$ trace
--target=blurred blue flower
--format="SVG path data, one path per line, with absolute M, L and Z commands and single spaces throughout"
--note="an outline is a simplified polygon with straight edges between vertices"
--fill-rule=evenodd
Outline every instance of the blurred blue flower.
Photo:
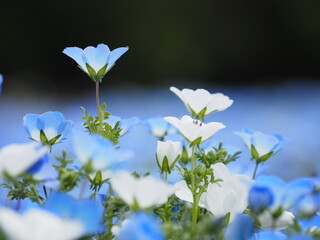
M 151 134 L 160 139 L 163 140 L 164 137 L 169 134 L 173 134 L 177 132 L 177 129 L 162 118 L 160 117 L 150 117 L 143 119 L 143 123 L 145 123 L 148 127 L 151 133 Z
M 81 69 L 85 72 L 95 81 L 101 81 L 105 74 L 114 66 L 116 61 L 128 50 L 128 47 L 123 47 L 117 48 L 111 51 L 107 45 L 103 44 L 98 44 L 97 47 L 89 46 L 84 49 L 77 47 L 68 47 L 63 50 L 63 53 L 75 60 Z
M 45 143 L 45 144 L 52 145 L 61 141 L 65 140 L 67 136 L 71 131 L 73 126 L 73 122 L 69 120 L 65 120 L 64 116 L 59 112 L 46 112 L 42 114 L 26 114 L 23 118 L 23 124 L 27 133 L 32 140 Z
M 225 240 L 250 240 L 254 233 L 253 221 L 251 217 L 243 215 L 244 214 L 238 214 L 234 220 L 227 226 L 225 233 Z
M 102 223 L 103 213 L 104 210 L 102 206 L 89 199 L 81 200 L 76 200 L 69 196 L 65 194 L 59 193 L 53 193 L 48 199 L 43 207 L 44 209 L 53 213 L 63 218 L 68 218 L 80 221 L 83 225 L 85 229 L 85 234 L 93 233 L 97 233 L 102 232 L 105 228 Z
M 134 239 L 141 240 L 164 240 L 164 236 L 162 232 L 161 231 L 160 224 L 156 222 L 154 218 L 150 216 L 145 213 L 139 212 L 141 213 L 138 213 L 133 217 L 125 224 L 121 230 L 119 237 L 120 240 L 130 240 Z
M 99 170 L 114 169 L 121 165 L 125 162 L 127 155 L 118 149 L 117 151 L 111 141 L 105 139 L 98 135 L 91 135 L 84 133 L 76 132 L 73 137 L 73 148 L 76 155 L 78 159 L 83 165 L 90 164 L 92 169 L 93 170 L 97 171 Z
M 3 77 L 0 73 L 0 94 L 2 91 L 2 85 L 3 81 Z
M 305 195 L 309 194 L 314 191 L 314 186 L 312 180 L 305 178 L 299 178 L 287 183 L 278 177 L 274 176 L 259 176 L 256 181 L 259 186 L 264 186 L 269 188 L 274 196 L 274 200 L 272 205 L 272 209 L 276 209 L 282 207 L 285 211 L 291 208 L 301 200 Z
M 281 150 L 285 144 L 287 144 L 288 140 L 284 138 L 280 135 L 279 134 L 275 134 L 267 135 L 257 131 L 254 132 L 250 130 L 245 129 L 239 132 L 235 132 L 233 133 L 241 137 L 244 141 L 246 145 L 251 152 L 252 158 L 258 161 L 264 161 Z
M 138 117 L 133 117 L 126 119 L 121 119 L 120 117 L 112 115 L 111 115 L 104 121 L 107 122 L 112 127 L 114 127 L 119 120 L 119 126 L 121 129 L 120 136 L 122 136 L 125 134 L 133 127 L 140 122 Z
M 273 195 L 271 191 L 268 187 L 256 185 L 257 186 L 253 186 L 249 192 L 249 197 L 248 199 L 250 208 L 255 212 L 259 212 L 262 211 L 271 205 L 272 205 L 273 201 Z

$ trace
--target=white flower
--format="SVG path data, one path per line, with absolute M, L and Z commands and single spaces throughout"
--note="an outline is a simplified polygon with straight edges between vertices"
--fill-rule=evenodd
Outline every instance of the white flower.
M 10 209 L 4 208 L 0 208 L 0 227 L 6 236 L 11 240 L 45 240 L 70 240 L 77 239 L 82 236 L 83 232 L 83 225 L 79 221 L 61 218 L 47 211 L 39 209 L 33 209 L 29 210 L 21 215 Z
M 231 106 L 233 102 L 229 97 L 224 95 L 221 93 L 210 94 L 207 90 L 203 89 L 199 89 L 195 90 L 187 89 L 180 90 L 174 87 L 170 87 L 170 90 L 178 96 L 184 103 L 191 114 L 200 118 L 205 116 L 213 112 L 220 111 L 224 110 Z
M 258 216 L 258 220 L 259 220 L 261 224 L 261 228 L 266 229 L 282 230 L 288 227 L 294 223 L 295 216 L 290 212 L 286 211 L 284 211 L 274 222 L 271 212 L 266 210 L 261 214 Z
M 161 180 L 156 179 L 150 176 L 138 178 L 136 178 L 128 172 L 124 171 L 120 171 L 112 175 L 111 182 L 112 186 L 121 198 L 128 204 L 135 207 L 135 204 L 138 204 L 139 208 L 145 209 L 155 205 L 160 205 L 166 202 L 169 196 L 173 194 L 175 190 L 175 187 L 167 184 Z
M 189 116 L 185 115 L 180 120 L 175 117 L 165 117 L 164 119 L 170 123 L 177 128 L 184 137 L 190 142 L 192 142 L 198 139 L 199 139 L 199 143 L 205 141 L 210 138 L 218 131 L 226 127 L 222 123 L 216 122 L 211 122 L 207 124 L 204 123 L 198 120 L 193 119 Z
M 157 148 L 156 157 L 158 165 L 162 170 L 162 172 L 165 171 L 170 173 L 171 170 L 178 159 L 181 153 L 181 143 L 179 142 L 174 142 L 169 140 L 169 141 L 164 142 L 160 141 L 157 142 Z
M 201 197 L 199 202 L 199 206 L 205 208 L 217 217 L 221 217 L 225 215 L 230 212 L 230 220 L 233 220 L 237 213 L 241 213 L 247 208 L 248 204 L 248 193 L 252 180 L 248 176 L 240 174 L 231 174 L 229 170 L 223 163 L 218 163 L 211 166 L 213 170 L 214 176 L 216 180 L 218 179 L 223 180 L 216 183 L 210 183 L 208 186 L 207 192 L 203 193 Z M 181 181 L 176 184 L 177 191 L 175 193 L 177 197 L 181 199 L 189 202 L 193 202 L 192 194 L 185 181 Z
M 14 177 L 19 175 L 25 172 L 35 164 L 36 164 L 38 160 L 46 154 L 49 150 L 47 146 L 41 146 L 39 143 L 33 142 L 32 143 L 20 144 L 13 144 L 3 147 L 0 151 L 0 173 L 5 172 L 9 174 L 10 176 Z

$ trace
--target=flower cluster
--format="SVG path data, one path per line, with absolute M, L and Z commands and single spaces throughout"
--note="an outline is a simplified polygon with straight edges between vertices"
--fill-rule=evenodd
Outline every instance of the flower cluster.
M 71 47 L 64 49 L 63 53 L 74 59 L 82 70 L 96 83 L 96 93 L 97 115 L 91 115 L 83 108 L 83 128 L 74 130 L 72 121 L 66 120 L 61 112 L 51 111 L 40 114 L 27 114 L 21 119 L 31 142 L 19 144 L 14 143 L 0 148 L 0 177 L 2 193 L 0 197 L 0 239 L 23 240 L 41 240 L 45 239 L 64 240 L 88 239 L 149 240 L 197 240 L 201 239 L 232 240 L 313 240 L 320 239 L 320 178 L 313 176 L 295 179 L 288 183 L 276 176 L 260 174 L 257 170 L 284 147 L 289 141 L 278 134 L 264 134 L 258 131 L 242 130 L 234 133 L 243 139 L 255 166 L 254 171 L 248 175 L 243 172 L 234 172 L 229 162 L 236 162 L 241 152 L 229 153 L 221 142 L 216 146 L 211 140 L 221 130 L 228 131 L 225 125 L 219 122 L 207 122 L 207 116 L 216 112 L 225 110 L 233 104 L 233 100 L 221 93 L 211 93 L 203 89 L 184 89 L 170 88 L 182 101 L 190 114 L 179 118 L 172 116 L 123 119 L 106 111 L 106 103 L 100 104 L 99 89 L 102 79 L 120 57 L 127 51 L 128 47 L 118 48 L 112 51 L 104 44 L 100 44 L 96 47 L 89 46 L 85 48 Z M 134 166 L 132 156 L 142 161 L 146 157 L 122 144 L 127 136 L 130 141 L 139 142 L 145 149 L 153 147 L 154 157 L 147 160 L 150 165 L 154 165 L 158 169 L 148 172 L 142 171 Z M 153 136 L 144 141 L 131 131 L 137 125 L 143 125 Z M 60 153 L 56 147 L 59 142 L 65 149 Z M 2 78 L 0 74 L 0 92 L 2 85 Z M 68 140 L 72 144 L 64 145 Z M 154 140 L 155 146 L 150 139 Z

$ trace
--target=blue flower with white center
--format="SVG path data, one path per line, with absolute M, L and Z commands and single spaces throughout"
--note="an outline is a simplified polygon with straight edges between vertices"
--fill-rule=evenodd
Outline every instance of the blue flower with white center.
M 282 135 L 276 134 L 267 135 L 257 131 L 254 132 L 246 129 L 239 132 L 233 132 L 237 135 L 241 137 L 244 141 L 246 145 L 251 152 L 252 158 L 260 162 L 266 161 L 267 159 L 281 150 L 285 144 L 287 144 L 289 140 L 286 139 L 281 136 Z
M 84 49 L 77 47 L 68 47 L 63 50 L 63 53 L 75 60 L 81 69 L 88 74 L 93 81 L 97 81 L 101 82 L 106 73 L 114 66 L 116 61 L 130 48 L 124 47 L 117 48 L 111 51 L 107 45 L 103 44 L 98 44 L 97 47 L 89 46 Z
M 0 73 L 0 94 L 2 91 L 2 85 L 3 81 L 3 77 Z
M 121 119 L 120 117 L 112 115 L 111 115 L 104 121 L 107 122 L 113 129 L 118 121 L 119 123 L 119 128 L 121 129 L 120 136 L 122 136 L 126 134 L 130 129 L 139 123 L 139 118 L 137 117 L 133 117 L 126 119 Z
M 151 117 L 149 118 L 145 118 L 143 121 L 149 128 L 150 131 L 152 135 L 153 135 L 161 140 L 168 134 L 173 134 L 177 132 L 177 129 L 170 124 L 162 118 L 160 117 Z
M 249 197 L 248 199 L 250 208 L 255 212 L 260 212 L 272 205 L 273 201 L 273 195 L 271 191 L 268 187 L 255 185 L 257 186 L 253 186 L 249 192 Z
M 64 116 L 59 112 L 47 112 L 42 114 L 26 114 L 23 118 L 23 124 L 29 136 L 32 140 L 44 143 L 51 146 L 66 139 L 67 135 L 71 132 L 73 126 L 73 122 L 69 120 L 65 120 Z
M 44 209 L 55 214 L 60 217 L 70 219 L 78 220 L 83 224 L 85 231 L 84 229 L 85 234 L 95 233 L 99 233 L 103 231 L 105 227 L 103 226 L 102 222 L 103 214 L 104 210 L 102 206 L 89 199 L 81 200 L 76 200 L 69 196 L 65 194 L 59 193 L 53 193 L 49 198 L 44 205 Z
M 235 220 L 230 223 L 226 229 L 224 239 L 227 240 L 250 240 L 254 233 L 253 221 L 251 217 L 243 215 L 244 214 L 238 214 L 235 219 Z
M 76 132 L 73 137 L 73 148 L 76 155 L 79 161 L 85 166 L 90 166 L 89 170 L 96 171 L 102 171 L 108 169 L 116 169 L 118 166 L 123 164 L 126 156 L 120 150 L 116 150 L 112 142 L 98 135 L 89 135 L 84 133 Z
M 119 240 L 130 240 L 134 239 L 145 240 L 164 240 L 164 236 L 161 230 L 159 222 L 158 224 L 153 217 L 148 215 L 145 213 L 139 212 L 141 213 L 138 213 L 127 222 L 122 228 L 119 235 Z

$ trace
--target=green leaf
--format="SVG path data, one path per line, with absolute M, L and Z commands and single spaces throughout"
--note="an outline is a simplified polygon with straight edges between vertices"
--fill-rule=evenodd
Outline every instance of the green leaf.
M 161 170 L 162 174 L 164 172 L 168 172 L 170 175 L 171 172 L 168 161 L 167 157 L 165 156 L 162 163 Z
M 86 62 L 86 66 L 90 77 L 95 81 L 96 81 L 96 75 L 97 75 L 94 69 L 87 63 Z
M 258 162 L 261 163 L 259 162 L 264 162 L 265 161 L 273 155 L 273 152 L 270 152 L 266 154 L 257 159 Z
M 255 146 L 251 144 L 251 155 L 253 159 L 258 159 L 259 157 L 259 155 L 255 147 L 253 147 Z
M 49 146 L 50 144 L 51 146 L 55 144 L 58 139 L 63 135 L 60 134 L 50 140 L 49 142 Z
M 41 142 L 46 143 L 44 144 L 48 144 L 48 140 L 43 130 L 40 130 L 40 138 Z
M 201 142 L 202 137 L 198 137 L 198 138 L 191 142 L 190 145 L 190 146 L 199 145 Z
M 106 73 L 106 69 L 108 64 L 107 64 L 99 70 L 97 74 L 97 78 L 100 79 L 100 83 L 102 79 Z
M 197 119 L 203 119 L 206 113 L 207 108 L 206 107 L 202 109 L 196 116 Z

